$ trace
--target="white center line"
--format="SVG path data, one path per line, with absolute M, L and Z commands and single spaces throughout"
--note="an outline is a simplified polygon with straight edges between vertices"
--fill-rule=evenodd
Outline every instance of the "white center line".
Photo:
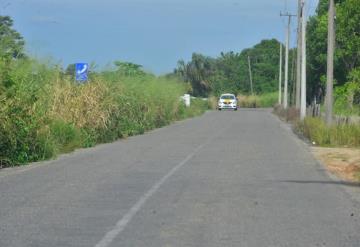
M 119 220 L 114 228 L 105 234 L 101 241 L 96 244 L 95 247 L 108 247 L 112 242 L 125 228 L 132 219 L 143 206 L 150 197 L 159 190 L 160 187 L 179 169 L 186 164 L 189 160 L 193 158 L 197 152 L 205 146 L 207 142 L 199 146 L 190 154 L 186 158 L 173 168 L 152 187 L 148 192 L 144 194 L 130 210 Z

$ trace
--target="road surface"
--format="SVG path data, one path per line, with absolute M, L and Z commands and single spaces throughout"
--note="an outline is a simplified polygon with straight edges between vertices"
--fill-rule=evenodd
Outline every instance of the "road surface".
M 360 205 L 355 194 L 349 193 L 348 187 L 356 194 L 360 188 L 353 185 L 332 180 L 314 159 L 305 144 L 298 140 L 289 129 L 267 110 L 243 110 L 236 112 L 208 112 L 204 116 L 176 123 L 172 125 L 149 133 L 65 155 L 56 160 L 19 168 L 3 169 L 0 173 L 0 247 L 63 247 L 67 246 L 126 247 L 207 247 L 232 246 L 236 247 L 329 246 L 360 246 Z

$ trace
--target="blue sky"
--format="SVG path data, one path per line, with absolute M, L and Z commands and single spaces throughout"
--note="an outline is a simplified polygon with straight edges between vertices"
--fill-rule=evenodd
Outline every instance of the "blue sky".
M 158 74 L 171 72 L 179 59 L 189 60 L 193 51 L 216 57 L 222 51 L 234 51 L 238 52 L 245 48 L 251 47 L 263 39 L 275 38 L 284 41 L 285 20 L 279 17 L 280 11 L 296 12 L 297 0 L 123 0 L 0 0 L 0 15 L 9 15 L 15 20 L 15 27 L 24 37 L 27 42 L 27 49 L 30 54 L 40 58 L 51 57 L 56 61 L 64 65 L 80 61 L 87 62 L 96 62 L 101 68 L 115 60 L 129 61 L 141 64 L 148 70 Z M 313 14 L 318 0 L 308 0 L 309 4 L 307 10 L 308 14 Z M 295 23 L 294 19 L 292 33 L 294 39 Z M 292 45 L 296 42 L 292 39 Z

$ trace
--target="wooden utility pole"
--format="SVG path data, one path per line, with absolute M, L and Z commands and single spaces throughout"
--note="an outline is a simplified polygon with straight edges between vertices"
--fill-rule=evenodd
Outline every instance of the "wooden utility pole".
M 329 2 L 328 25 L 328 40 L 327 63 L 327 79 L 326 102 L 326 121 L 327 125 L 331 125 L 332 124 L 333 106 L 333 82 L 334 60 L 335 38 L 335 30 L 334 26 L 335 10 L 334 0 L 330 0 Z
M 287 16 L 288 18 L 288 22 L 286 36 L 286 43 L 285 62 L 285 74 L 284 89 L 284 93 L 283 106 L 286 110 L 288 107 L 288 86 L 289 68 L 289 51 L 290 35 L 290 31 L 291 17 L 295 16 L 288 13 L 282 14 L 282 13 L 279 15 L 283 16 Z
M 305 8 L 306 4 L 306 0 L 302 0 L 302 6 L 301 17 L 302 23 L 301 40 L 302 38 L 301 45 L 301 74 L 301 90 L 300 97 L 301 95 L 300 106 L 300 119 L 303 120 L 306 116 L 306 82 L 307 77 L 306 70 L 306 47 L 307 49 L 306 42 L 306 13 Z
M 254 94 L 253 89 L 253 85 L 252 74 L 251 63 L 250 56 L 248 56 L 248 60 L 249 74 L 250 82 L 251 92 L 252 96 Z
M 282 101 L 282 62 L 283 64 L 282 55 L 283 57 L 282 52 L 283 48 L 282 47 L 282 43 L 280 43 L 280 51 L 279 72 L 279 91 L 278 104 L 281 105 Z
M 301 86 L 300 88 L 301 82 L 301 62 L 302 42 L 302 21 L 301 17 L 302 11 L 302 0 L 298 0 L 298 16 L 297 38 L 297 58 L 296 67 L 297 65 L 296 74 L 296 88 L 295 105 L 296 109 L 299 109 L 300 107 L 300 94 Z

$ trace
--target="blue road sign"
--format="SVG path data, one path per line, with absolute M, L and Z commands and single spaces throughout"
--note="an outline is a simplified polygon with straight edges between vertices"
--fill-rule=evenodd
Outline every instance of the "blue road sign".
M 75 65 L 76 77 L 76 81 L 87 81 L 88 77 L 88 63 L 76 63 Z

